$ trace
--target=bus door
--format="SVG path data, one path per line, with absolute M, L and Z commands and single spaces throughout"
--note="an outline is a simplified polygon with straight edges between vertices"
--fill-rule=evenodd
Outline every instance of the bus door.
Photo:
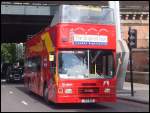
M 48 76 L 46 75 L 49 75 L 48 68 L 49 70 L 49 64 L 47 63 L 49 63 L 48 59 L 47 54 L 43 54 L 42 62 L 41 75 L 41 85 L 39 86 L 40 90 L 40 92 L 43 96 L 43 92 L 44 88 L 43 90 L 45 81 L 49 80 L 48 79 Z

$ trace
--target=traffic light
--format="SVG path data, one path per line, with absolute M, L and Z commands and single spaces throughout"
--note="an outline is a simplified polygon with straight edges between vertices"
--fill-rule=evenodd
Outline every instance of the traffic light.
M 128 40 L 128 44 L 129 48 L 136 48 L 137 46 L 137 30 L 135 29 L 131 29 L 131 27 L 129 27 L 128 36 L 129 34 Z

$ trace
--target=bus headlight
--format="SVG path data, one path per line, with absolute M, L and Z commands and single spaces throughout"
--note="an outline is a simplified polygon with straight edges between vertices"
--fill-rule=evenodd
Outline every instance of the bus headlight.
M 59 94 L 63 94 L 63 88 L 58 88 L 58 92 Z
M 72 89 L 65 89 L 65 94 L 72 94 Z
M 104 92 L 106 93 L 110 93 L 110 88 L 105 88 Z

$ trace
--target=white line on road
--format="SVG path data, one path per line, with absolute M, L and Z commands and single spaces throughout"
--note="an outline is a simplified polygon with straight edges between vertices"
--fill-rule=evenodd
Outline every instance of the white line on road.
M 9 94 L 13 94 L 13 92 L 11 91 L 9 91 Z
M 29 104 L 27 102 L 23 100 L 22 102 L 21 100 L 21 103 L 27 106 Z
M 2 79 L 1 82 L 6 82 L 6 80 L 4 79 Z

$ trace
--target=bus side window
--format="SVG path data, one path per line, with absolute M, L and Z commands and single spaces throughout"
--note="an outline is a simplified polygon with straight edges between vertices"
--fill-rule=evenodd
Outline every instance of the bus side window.
M 38 73 L 41 69 L 41 59 L 38 55 L 37 57 L 28 58 L 26 64 L 27 69 L 31 72 L 37 72 L 38 70 Z
M 40 56 L 39 56 L 35 58 L 36 67 L 36 71 L 39 71 L 40 73 L 41 69 L 41 60 Z
M 49 55 L 50 68 L 50 72 L 53 76 L 55 74 L 56 70 L 56 57 L 54 52 L 51 52 Z
M 41 68 L 41 58 L 38 56 L 34 57 L 32 59 L 32 71 L 39 72 L 40 72 Z
M 32 61 L 30 57 L 27 62 L 27 67 L 29 71 L 32 71 Z

